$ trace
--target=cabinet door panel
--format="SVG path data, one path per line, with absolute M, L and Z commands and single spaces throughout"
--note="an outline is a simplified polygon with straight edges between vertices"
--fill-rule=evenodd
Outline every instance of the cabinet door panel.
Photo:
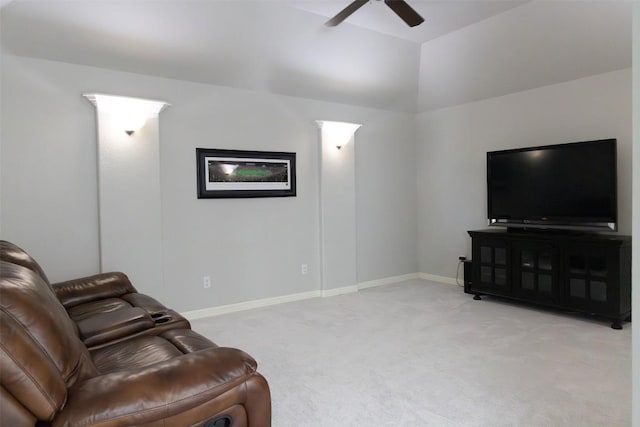
M 537 302 L 558 303 L 561 294 L 559 283 L 559 263 L 558 248 L 548 243 L 534 240 L 514 242 L 512 248 L 514 280 L 512 286 L 513 296 Z
M 618 286 L 613 286 L 618 280 L 612 267 L 616 262 L 611 252 L 603 248 L 584 247 L 570 247 L 567 251 L 567 259 L 568 267 L 565 279 L 569 284 L 565 298 L 565 304 L 571 308 L 592 313 L 607 315 L 619 311 L 618 305 L 620 299 Z
M 578 278 L 571 278 L 569 282 L 569 296 L 572 298 L 581 299 L 585 299 L 587 295 L 586 292 L 586 280 Z
M 554 284 L 553 275 L 548 274 L 538 274 L 538 292 L 548 295 L 554 295 L 554 285 L 557 287 L 557 284 Z
M 472 258 L 480 261 L 473 264 L 472 283 L 469 289 L 470 292 L 487 293 L 508 296 L 510 293 L 510 269 L 509 271 L 510 249 L 508 244 L 505 240 L 499 239 L 473 239 Z
M 535 289 L 535 274 L 531 272 L 526 272 L 526 271 L 521 273 L 521 286 L 522 288 L 527 290 L 534 291 Z

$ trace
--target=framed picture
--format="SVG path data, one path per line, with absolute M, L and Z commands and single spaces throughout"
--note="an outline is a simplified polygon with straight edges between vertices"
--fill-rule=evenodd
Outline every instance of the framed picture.
M 296 153 L 278 152 L 248 151 L 196 148 L 198 198 L 242 198 L 265 197 L 284 197 L 296 195 Z

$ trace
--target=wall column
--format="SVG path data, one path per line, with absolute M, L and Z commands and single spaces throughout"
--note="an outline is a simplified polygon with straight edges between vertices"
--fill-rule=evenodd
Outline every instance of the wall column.
M 355 180 L 355 131 L 362 125 L 340 122 L 318 121 L 320 129 L 320 223 L 321 265 L 321 283 L 323 297 L 357 291 L 356 225 Z
M 159 142 L 159 113 L 167 104 L 163 102 L 98 94 L 84 94 L 96 106 L 98 133 L 98 193 L 100 253 L 100 267 L 102 272 L 121 271 L 127 274 L 135 287 L 142 293 L 151 294 L 161 299 L 163 294 L 162 235 Z

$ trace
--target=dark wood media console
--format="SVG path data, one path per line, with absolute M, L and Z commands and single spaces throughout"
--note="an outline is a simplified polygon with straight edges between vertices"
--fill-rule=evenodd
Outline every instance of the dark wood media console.
M 472 269 L 471 282 L 465 283 L 464 292 L 475 295 L 474 299 L 480 299 L 481 295 L 497 296 L 560 309 L 594 315 L 611 320 L 613 329 L 622 329 L 622 322 L 631 319 L 631 236 L 606 234 L 572 233 L 497 229 L 491 230 L 467 231 L 472 239 Z

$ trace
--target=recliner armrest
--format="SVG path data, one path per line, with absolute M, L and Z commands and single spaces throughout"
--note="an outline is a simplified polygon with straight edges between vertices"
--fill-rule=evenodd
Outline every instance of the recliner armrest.
M 57 297 L 66 309 L 68 309 L 74 306 L 99 299 L 118 297 L 130 293 L 136 293 L 137 291 L 124 273 L 115 272 L 104 273 L 53 284 L 52 287 Z
M 227 395 L 220 402 L 220 408 L 212 408 L 212 416 L 233 404 L 244 404 L 247 398 L 245 387 L 236 387 L 256 376 L 256 363 L 253 358 L 240 350 L 220 347 L 207 349 L 187 354 L 137 370 L 130 370 L 112 373 L 96 377 L 75 385 L 69 389 L 68 399 L 64 408 L 54 419 L 53 426 L 80 425 L 95 425 L 126 426 L 144 424 L 174 416 L 203 404 L 235 388 L 238 392 Z
M 135 307 L 139 307 L 150 313 L 166 312 L 169 309 L 154 298 L 149 296 L 145 294 L 137 293 L 128 293 L 130 294 L 123 295 L 122 299 L 126 301 Z

